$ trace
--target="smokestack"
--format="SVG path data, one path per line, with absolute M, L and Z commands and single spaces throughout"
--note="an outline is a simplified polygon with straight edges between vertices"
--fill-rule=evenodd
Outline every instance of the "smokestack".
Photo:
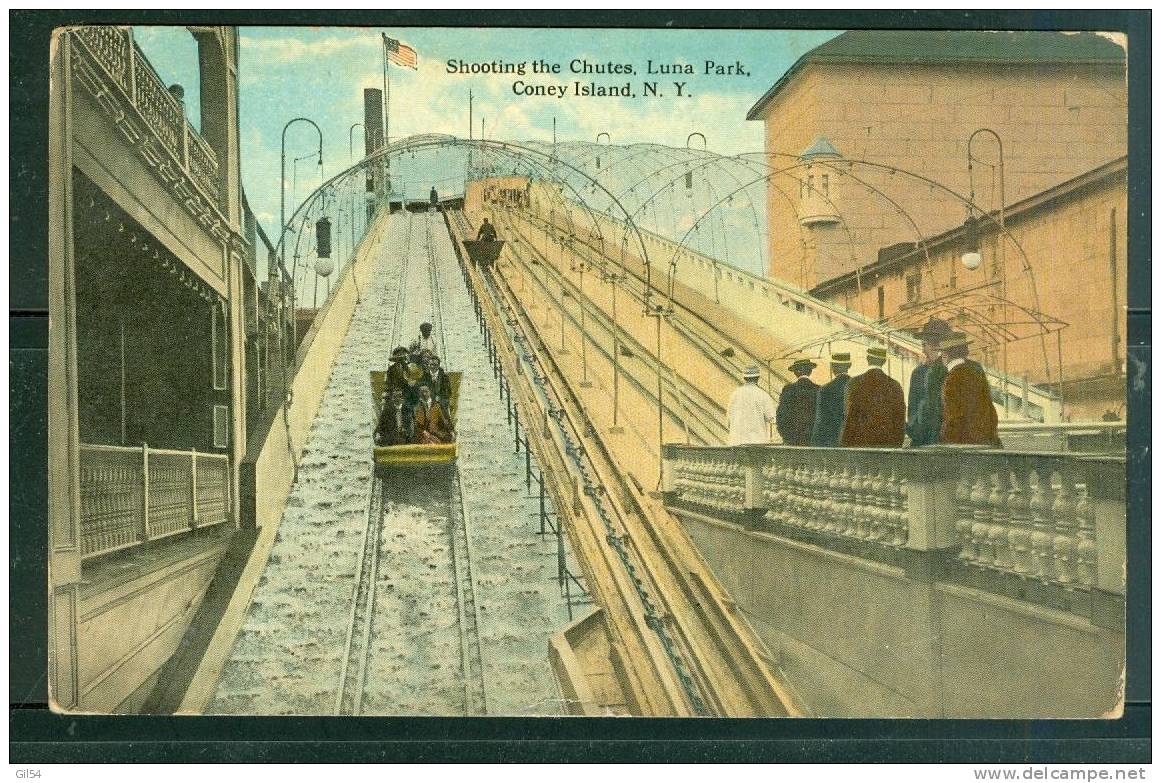
M 364 110 L 365 154 L 369 155 L 383 148 L 384 144 L 383 111 L 383 93 L 381 89 L 375 88 L 364 88 Z

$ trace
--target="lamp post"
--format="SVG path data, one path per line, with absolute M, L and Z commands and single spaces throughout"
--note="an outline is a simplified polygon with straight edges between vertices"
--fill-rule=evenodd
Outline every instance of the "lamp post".
M 565 333 L 565 299 L 568 295 L 567 290 L 562 283 L 561 289 L 559 314 L 560 318 L 561 341 L 560 352 L 561 355 L 567 355 L 569 352 L 566 346 Z M 558 266 L 563 268 L 565 260 L 565 250 L 566 246 L 570 247 L 574 235 L 570 235 L 561 239 L 559 246 L 559 259 Z
M 978 134 L 989 134 L 996 140 L 998 151 L 999 194 L 1000 202 L 998 212 L 1000 232 L 997 237 L 998 255 L 995 266 L 1000 288 L 1001 310 L 1001 318 L 1006 326 L 1008 315 L 1006 256 L 1006 244 L 1003 237 L 1006 233 L 1005 218 L 1005 181 L 1003 143 L 997 132 L 987 127 L 975 130 L 969 137 L 967 145 L 967 162 L 970 194 L 969 201 L 974 204 L 975 190 L 972 180 L 973 162 L 979 160 L 972 155 L 972 144 Z M 1008 341 L 1004 339 L 1002 345 L 1002 368 L 1004 376 L 1003 401 L 1005 414 L 1009 413 L 1008 370 Z M 970 268 L 968 261 L 973 249 L 969 248 L 961 259 L 966 267 Z M 974 248 L 975 254 L 974 262 L 980 263 L 978 246 Z M 974 230 L 968 233 L 974 237 Z
M 612 301 L 611 305 L 613 326 L 613 424 L 609 431 L 615 435 L 624 431 L 619 425 L 619 392 L 620 358 L 621 350 L 619 336 L 619 328 L 617 310 L 617 287 L 624 279 L 621 273 L 602 270 L 602 282 L 609 283 L 612 287 L 611 293 Z M 622 253 L 625 247 L 622 243 Z
M 606 132 L 602 132 L 597 134 L 596 139 L 596 143 L 599 147 L 600 141 L 602 136 L 606 137 L 607 142 L 605 143 L 611 144 L 611 135 Z M 599 152 L 595 159 L 596 163 L 596 169 L 600 171 L 601 165 Z
M 315 157 L 315 153 L 308 153 L 306 155 L 294 158 L 292 162 L 292 202 L 297 198 L 297 171 L 298 163 Z
M 662 302 L 653 304 L 647 294 L 645 305 L 645 315 L 656 319 L 656 342 L 655 357 L 656 363 L 658 439 L 658 488 L 662 486 L 664 431 L 663 404 L 662 330 L 662 319 L 667 317 L 673 313 L 672 304 L 667 305 Z
M 353 131 L 355 127 L 365 127 L 362 122 L 356 122 L 351 125 L 349 129 L 349 160 L 353 163 Z
M 304 117 L 296 117 L 287 122 L 282 130 L 281 137 L 280 194 L 280 229 L 278 245 L 281 265 L 285 268 L 285 235 L 288 228 L 285 217 L 285 145 L 286 133 L 290 126 L 297 122 L 306 122 L 313 126 L 317 132 L 319 137 L 318 155 L 320 169 L 323 164 L 322 148 L 323 144 L 323 137 L 321 129 L 314 121 Z M 292 321 L 293 327 L 292 334 L 293 344 L 297 346 L 297 328 L 296 305 L 297 298 L 295 269 L 291 275 L 291 291 Z
M 592 384 L 587 377 L 587 343 L 586 312 L 584 288 L 584 276 L 588 263 L 585 259 L 577 258 L 570 269 L 579 273 L 579 301 L 581 324 L 581 340 L 582 378 L 580 384 L 581 388 L 590 388 Z

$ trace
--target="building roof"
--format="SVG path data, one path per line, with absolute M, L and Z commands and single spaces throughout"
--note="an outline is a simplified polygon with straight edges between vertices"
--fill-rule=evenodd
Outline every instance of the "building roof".
M 1037 31 L 861 30 L 846 32 L 804 54 L 754 105 L 747 114 L 747 120 L 756 120 L 779 91 L 809 62 L 854 63 L 960 63 L 1043 64 L 1048 63 L 1123 64 L 1126 58 L 1125 51 L 1107 37 L 1093 33 L 1072 33 Z
M 842 157 L 840 152 L 836 149 L 830 141 L 822 136 L 818 136 L 811 145 L 800 153 L 800 158 L 807 159 L 827 156 Z
M 1005 210 L 1005 219 L 1010 230 L 1012 222 L 1045 206 L 1126 173 L 1127 169 L 1127 156 L 1120 157 L 1010 205 Z M 821 282 L 809 291 L 811 295 L 821 299 L 855 282 L 861 277 L 880 275 L 901 267 L 907 267 L 925 258 L 919 243 L 902 242 L 880 249 L 877 260 L 860 268 Z M 949 243 L 963 241 L 964 225 L 958 225 L 937 235 L 927 237 L 925 243 L 929 252 Z M 989 213 L 990 219 L 979 218 L 977 224 L 980 234 L 988 235 L 998 231 L 998 209 Z

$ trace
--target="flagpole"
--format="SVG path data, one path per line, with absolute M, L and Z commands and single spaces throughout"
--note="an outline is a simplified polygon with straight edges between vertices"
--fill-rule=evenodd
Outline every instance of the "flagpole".
M 384 54 L 384 70 L 385 112 L 385 144 L 389 146 L 390 89 L 389 66 L 389 59 L 385 49 Z

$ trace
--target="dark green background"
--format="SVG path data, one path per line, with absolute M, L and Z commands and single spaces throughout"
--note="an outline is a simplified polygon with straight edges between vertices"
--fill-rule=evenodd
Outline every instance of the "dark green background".
M 251 11 L 10 11 L 10 757 L 10 763 L 91 762 L 290 762 L 485 761 L 954 762 L 1031 763 L 1142 762 L 1151 760 L 1151 566 L 1150 557 L 1151 303 L 1150 268 L 1151 45 L 1149 12 L 832 11 L 422 11 Z M 240 718 L 53 715 L 46 707 L 47 527 L 46 369 L 47 321 L 47 115 L 49 35 L 55 26 L 86 23 L 153 24 L 586 27 L 1039 29 L 1124 31 L 1129 37 L 1129 221 L 1128 558 L 1128 678 L 1124 718 L 1113 721 L 997 721 L 561 719 Z

